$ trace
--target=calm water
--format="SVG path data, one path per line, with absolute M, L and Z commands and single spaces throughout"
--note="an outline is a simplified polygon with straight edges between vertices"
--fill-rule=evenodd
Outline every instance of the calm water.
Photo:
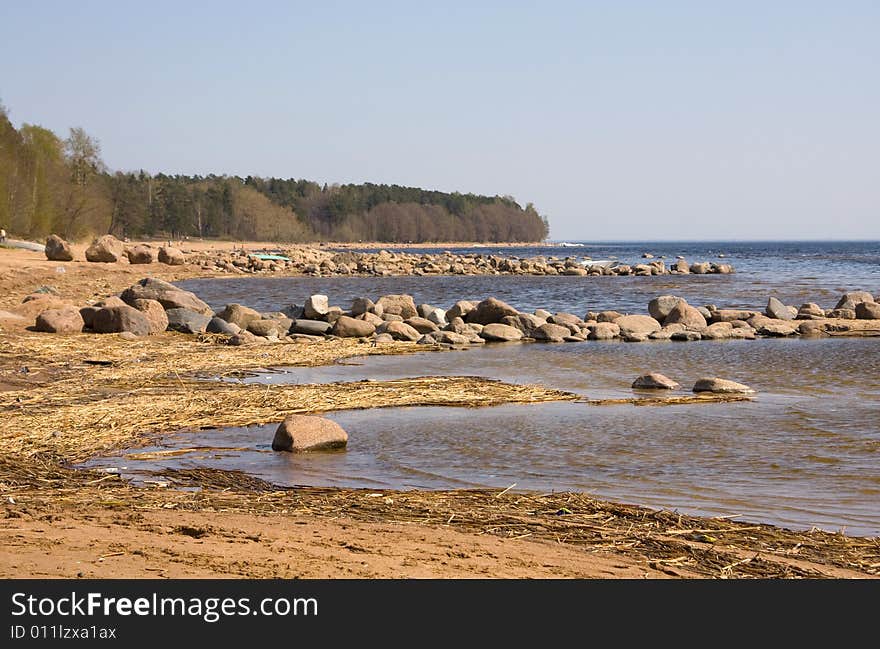
M 275 425 L 170 435 L 160 449 L 207 448 L 158 461 L 145 461 L 123 456 L 95 461 L 131 474 L 163 467 L 209 466 L 244 470 L 276 483 L 394 488 L 507 487 L 541 490 L 579 490 L 606 498 L 709 515 L 735 515 L 794 528 L 821 527 L 861 535 L 880 535 L 880 337 L 749 341 L 489 345 L 465 351 L 368 358 L 322 368 L 297 368 L 261 374 L 247 381 L 315 383 L 430 375 L 475 375 L 562 388 L 593 398 L 633 396 L 629 385 L 638 374 L 659 370 L 688 387 L 700 376 L 715 375 L 745 382 L 759 391 L 752 402 L 661 407 L 592 406 L 582 403 L 515 405 L 478 409 L 440 408 L 381 409 L 329 414 L 351 434 L 347 452 L 301 456 L 273 453 L 269 448 Z M 692 303 L 762 309 L 771 293 L 792 304 L 814 301 L 831 308 L 842 291 L 862 289 L 880 293 L 880 243 L 726 243 L 602 244 L 563 249 L 513 249 L 508 255 L 570 255 L 638 261 L 643 251 L 671 259 L 680 254 L 692 261 L 725 259 L 739 271 L 731 276 L 599 277 L 545 277 L 239 278 L 182 282 L 216 308 L 235 301 L 267 311 L 302 302 L 310 293 L 326 293 L 334 303 L 347 308 L 353 297 L 409 292 L 419 301 L 447 307 L 458 300 L 497 296 L 526 311 L 538 307 L 579 313 L 607 308 L 644 313 L 648 300 L 664 292 L 682 295 Z
M 600 497 L 708 515 L 740 514 L 744 518 L 804 529 L 814 526 L 861 535 L 880 535 L 880 339 L 835 339 L 753 341 L 491 345 L 466 351 L 352 359 L 345 364 L 263 374 L 249 381 L 314 383 L 443 374 L 469 374 L 558 387 L 594 397 L 632 397 L 629 384 L 640 372 L 662 371 L 687 387 L 708 373 L 746 382 L 759 391 L 752 402 L 661 407 L 593 406 L 582 403 L 515 405 L 477 409 L 445 408 L 405 408 L 331 413 L 351 435 L 347 452 L 299 456 L 270 452 L 275 425 L 171 435 L 160 449 L 202 447 L 246 448 L 242 450 L 202 450 L 152 463 L 124 457 L 100 459 L 94 464 L 119 468 L 130 474 L 163 466 L 208 466 L 243 470 L 276 483 L 397 488 L 506 487 L 514 483 L 522 489 L 585 491 Z
M 581 315 L 588 310 L 615 309 L 625 311 L 644 311 L 649 300 L 658 295 L 672 293 L 683 296 L 694 305 L 711 304 L 734 308 L 763 308 L 771 294 L 795 306 L 811 300 L 826 308 L 834 307 L 840 293 L 851 290 L 865 290 L 880 294 L 880 242 L 808 243 L 679 243 L 656 243 L 592 244 L 579 248 L 455 249 L 462 252 L 519 256 L 546 255 L 606 258 L 613 256 L 631 264 L 639 261 L 642 251 L 665 257 L 667 262 L 682 254 L 690 261 L 722 261 L 732 263 L 738 271 L 735 275 L 628 277 L 443 276 L 439 277 L 264 278 L 256 277 L 192 280 L 180 284 L 193 291 L 218 309 L 228 302 L 240 302 L 261 310 L 276 310 L 287 304 L 302 304 L 311 293 L 327 293 L 332 303 L 347 308 L 353 298 L 363 296 L 375 299 L 386 293 L 411 293 L 417 301 L 447 307 L 461 299 L 481 299 L 491 296 L 507 301 L 522 310 L 545 309 L 571 311 Z

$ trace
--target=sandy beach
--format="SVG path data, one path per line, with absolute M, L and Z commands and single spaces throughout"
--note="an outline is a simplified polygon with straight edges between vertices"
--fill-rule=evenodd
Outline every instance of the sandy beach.
M 0 559 L 3 577 L 593 577 L 604 578 L 877 577 L 880 566 L 880 541 L 820 531 L 798 532 L 736 520 L 694 517 L 595 500 L 583 494 L 539 494 L 497 490 L 409 491 L 311 488 L 283 489 L 240 473 L 208 470 L 177 474 L 173 480 L 136 488 L 113 474 L 69 468 L 97 454 L 144 446 L 161 434 L 185 427 L 205 428 L 277 421 L 281 412 L 328 412 L 345 408 L 409 405 L 483 405 L 572 399 L 572 395 L 548 387 L 516 385 L 467 377 L 438 377 L 331 386 L 274 386 L 271 394 L 260 386 L 210 384 L 194 378 L 282 365 L 318 365 L 356 355 L 405 353 L 413 348 L 400 343 L 377 347 L 354 339 L 232 348 L 205 338 L 168 332 L 131 341 L 115 335 L 48 335 L 27 330 L 34 320 L 21 300 L 41 286 L 54 286 L 60 298 L 77 303 L 108 297 L 147 276 L 174 281 L 207 275 L 202 267 L 47 261 L 41 253 L 0 248 L 0 403 L 5 414 L 0 426 L 1 533 L 9 550 Z M 277 243 L 188 242 L 186 249 L 272 249 Z M 76 258 L 81 259 L 83 246 L 74 246 Z

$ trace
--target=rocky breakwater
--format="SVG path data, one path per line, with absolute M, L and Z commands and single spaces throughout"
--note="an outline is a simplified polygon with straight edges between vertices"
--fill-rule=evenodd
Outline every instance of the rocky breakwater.
M 507 342 L 567 343 L 610 340 L 630 342 L 716 340 L 819 335 L 880 335 L 880 307 L 870 293 L 861 291 L 844 294 L 828 311 L 813 302 L 791 307 L 770 296 L 764 311 L 719 308 L 715 305 L 693 306 L 680 296 L 664 295 L 649 301 L 646 314 L 629 314 L 611 310 L 589 311 L 584 315 L 538 309 L 530 314 L 491 296 L 481 301 L 460 300 L 446 309 L 429 304 L 416 304 L 411 295 L 391 294 L 377 298 L 357 297 L 348 308 L 332 305 L 327 295 L 313 294 L 301 305 L 291 304 L 273 312 L 261 312 L 240 304 L 228 304 L 218 314 L 194 294 L 162 280 L 146 277 L 118 295 L 79 308 L 49 293 L 27 296 L 19 312 L 35 320 L 34 330 L 56 333 L 127 333 L 139 337 L 169 331 L 187 334 L 213 334 L 218 341 L 236 345 L 285 341 L 296 342 L 328 338 L 355 338 L 375 345 L 394 341 L 427 345 L 454 346 Z
M 459 254 L 448 251 L 438 254 L 424 254 L 382 251 L 376 252 L 335 251 L 314 247 L 297 247 L 277 251 L 277 254 L 259 254 L 242 251 L 201 251 L 188 254 L 189 262 L 200 265 L 207 270 L 239 274 L 301 274 L 313 276 L 363 275 L 372 276 L 429 275 L 531 275 L 598 276 L 602 275 L 643 276 L 678 274 L 729 274 L 735 271 L 731 265 L 706 262 L 689 263 L 682 258 L 668 266 L 662 259 L 633 265 L 614 263 L 597 263 L 572 257 L 543 256 L 524 258 L 486 254 Z

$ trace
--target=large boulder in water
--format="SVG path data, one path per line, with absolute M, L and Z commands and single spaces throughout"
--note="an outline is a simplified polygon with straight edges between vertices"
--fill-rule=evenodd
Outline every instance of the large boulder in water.
M 347 433 L 335 422 L 324 417 L 301 415 L 288 415 L 276 430 L 272 443 L 272 449 L 276 451 L 299 452 L 341 449 L 346 446 L 348 439 Z
M 702 392 L 707 392 L 723 394 L 740 394 L 753 393 L 756 391 L 746 385 L 729 380 L 713 377 L 705 377 L 697 380 L 692 390 L 697 393 Z
M 857 304 L 864 302 L 875 302 L 874 297 L 869 293 L 865 291 L 856 291 L 846 293 L 842 296 L 835 307 L 835 309 L 849 309 L 854 310 Z
M 670 295 L 664 295 L 651 300 L 648 305 L 649 315 L 662 324 L 672 310 L 682 298 Z
M 855 307 L 855 314 L 857 319 L 880 319 L 880 304 L 872 301 L 865 301 L 857 304 Z
M 677 389 L 681 387 L 680 384 L 660 373 L 651 373 L 637 377 L 631 387 L 634 389 Z
M 523 339 L 523 333 L 517 328 L 498 323 L 491 323 L 484 326 L 479 334 L 484 340 L 496 342 L 502 342 L 517 341 Z M 566 334 L 569 332 L 566 328 Z
M 206 315 L 213 315 L 212 308 L 191 292 L 183 290 L 163 280 L 152 278 L 144 278 L 134 285 L 125 290 L 121 295 L 122 300 L 131 306 L 136 299 L 149 299 L 158 301 L 165 309 L 182 308 Z
M 45 246 L 45 253 L 48 260 L 57 261 L 73 261 L 73 255 L 72 250 L 68 242 L 53 233 L 47 238 Z
M 643 315 L 627 315 L 616 318 L 613 322 L 620 328 L 620 335 L 624 337 L 631 336 L 648 335 L 661 329 L 660 323 L 652 317 Z
M 472 301 L 462 300 L 455 303 L 446 313 L 446 319 L 450 322 L 455 318 L 460 318 L 464 319 L 476 306 Z
M 325 295 L 319 294 L 315 294 L 307 298 L 304 305 L 304 314 L 306 319 L 317 320 L 325 319 L 329 312 L 329 298 Z
M 568 327 L 558 324 L 547 322 L 531 330 L 530 336 L 537 341 L 546 342 L 563 342 L 565 338 L 570 335 L 570 330 Z
M 505 316 L 514 316 L 518 314 L 518 310 L 503 301 L 490 297 L 478 303 L 474 309 L 466 314 L 465 320 L 470 323 L 474 323 L 485 325 L 496 323 L 500 323 Z
M 376 303 L 376 307 L 379 312 L 383 314 L 388 314 L 397 315 L 401 317 L 405 320 L 419 315 L 413 297 L 406 294 L 401 294 L 397 295 L 393 294 L 382 296 Z
M 124 244 L 114 236 L 108 234 L 97 239 L 86 249 L 85 254 L 87 261 L 99 263 L 114 263 L 119 261 L 124 253 Z
M 765 311 L 765 315 L 770 318 L 781 320 L 791 320 L 795 318 L 790 311 L 789 308 L 776 298 L 771 296 L 768 301 Z
M 422 335 L 414 328 L 402 321 L 391 321 L 385 323 L 375 330 L 379 333 L 388 333 L 394 340 L 416 342 Z
M 707 322 L 703 314 L 696 308 L 688 304 L 685 300 L 681 299 L 672 307 L 664 321 L 664 325 L 681 324 L 690 329 L 701 329 L 707 326 Z

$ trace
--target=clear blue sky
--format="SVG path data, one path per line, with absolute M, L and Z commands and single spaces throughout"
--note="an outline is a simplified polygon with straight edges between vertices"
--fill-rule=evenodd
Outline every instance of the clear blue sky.
M 15 123 L 37 123 L 61 133 L 80 125 L 102 142 L 105 162 L 113 169 L 296 177 L 328 182 L 379 182 L 512 196 L 522 203 L 531 201 L 550 219 L 554 239 L 880 238 L 880 2 L 808 2 L 343 2 L 43 2 L 4 3 L 0 13 L 0 96 Z

